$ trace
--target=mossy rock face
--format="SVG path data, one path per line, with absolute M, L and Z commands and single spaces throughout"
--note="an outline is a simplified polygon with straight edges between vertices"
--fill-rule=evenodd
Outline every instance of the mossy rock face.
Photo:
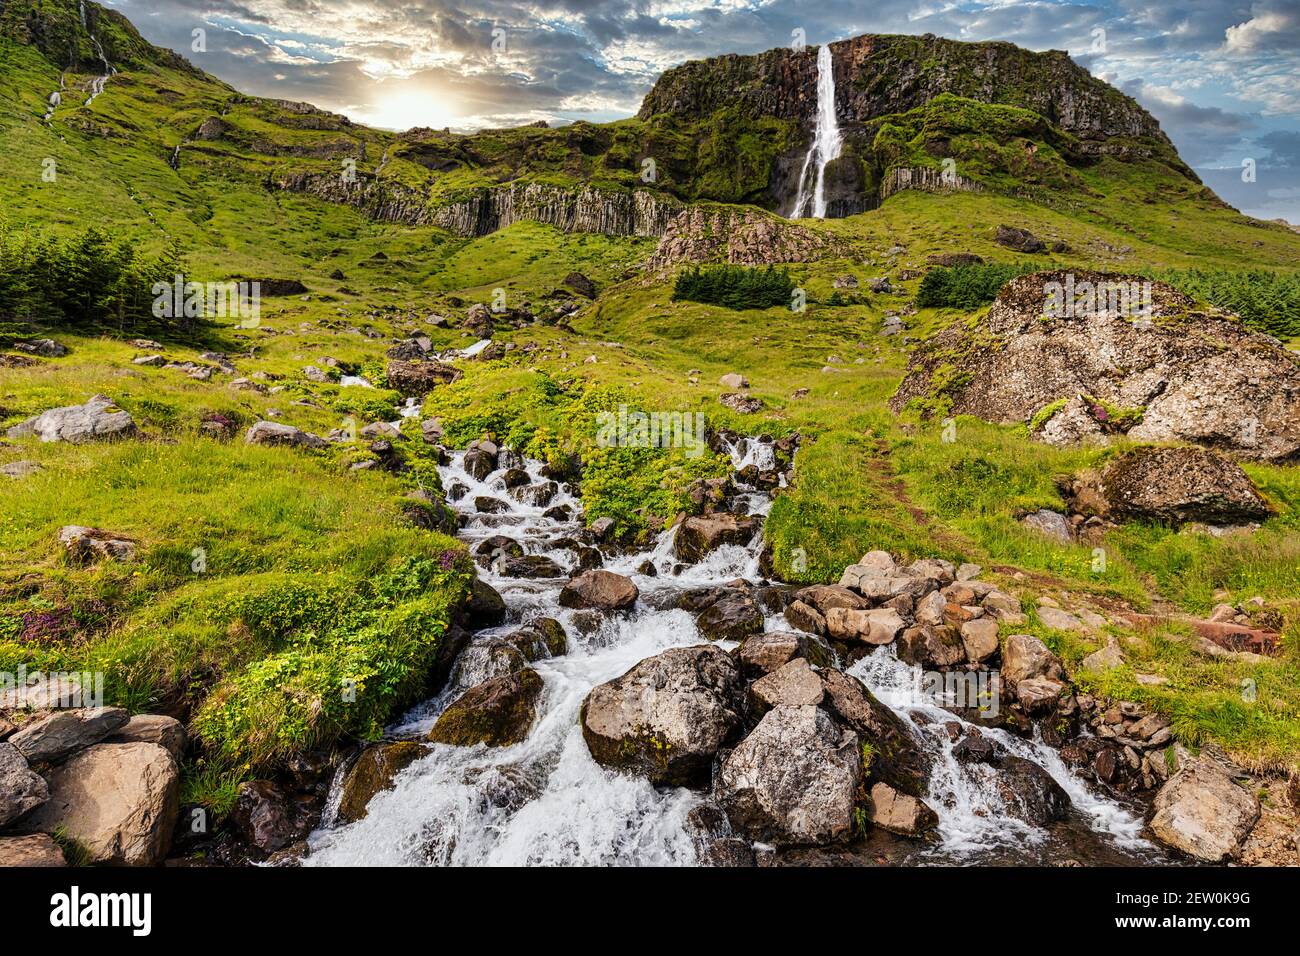
M 427 737 L 432 742 L 463 746 L 469 746 L 480 743 L 495 747 L 509 746 L 525 739 L 536 715 L 536 705 L 543 687 L 542 678 L 529 667 L 518 672 L 493 678 L 469 689 L 443 712 Z
M 468 625 L 473 629 L 496 626 L 504 622 L 506 613 L 506 606 L 503 598 L 492 586 L 476 578 L 472 584 L 469 598 L 465 610 Z
M 426 752 L 428 748 L 414 741 L 402 741 L 391 743 L 380 743 L 367 747 L 349 770 L 343 785 L 343 793 L 338 812 L 338 822 L 349 823 L 366 817 L 369 801 L 378 793 L 392 788 L 395 776 Z

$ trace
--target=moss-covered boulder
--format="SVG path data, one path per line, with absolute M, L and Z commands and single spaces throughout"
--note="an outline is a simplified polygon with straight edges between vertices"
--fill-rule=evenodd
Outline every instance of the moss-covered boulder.
M 483 744 L 494 747 L 510 746 L 525 739 L 536 715 L 536 707 L 543 688 L 542 678 L 532 668 L 524 668 L 516 672 L 496 677 L 470 688 L 444 711 L 428 735 L 431 742 L 463 746 Z
M 349 823 L 366 817 L 369 801 L 378 793 L 392 788 L 396 775 L 425 753 L 428 749 L 414 740 L 372 744 L 362 752 L 347 773 L 342 786 L 342 794 L 338 810 L 338 822 Z

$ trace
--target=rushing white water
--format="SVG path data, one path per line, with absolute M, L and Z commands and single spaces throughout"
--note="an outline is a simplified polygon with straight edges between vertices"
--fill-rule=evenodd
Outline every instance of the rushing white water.
M 460 657 L 446 690 L 414 708 L 387 730 L 389 739 L 422 739 L 446 706 L 468 688 L 503 671 L 493 641 L 539 615 L 560 619 L 570 637 L 566 654 L 533 662 L 545 685 L 534 725 L 524 742 L 505 748 L 432 746 L 430 752 L 398 775 L 393 789 L 374 796 L 365 819 L 340 827 L 332 824 L 339 796 L 337 782 L 320 829 L 311 836 L 305 865 L 689 865 L 697 860 L 685 816 L 708 795 L 683 788 L 656 788 L 640 777 L 603 769 L 590 757 L 577 720 L 582 701 L 592 688 L 667 648 L 701 643 L 693 615 L 673 607 L 676 591 L 740 579 L 757 580 L 761 541 L 714 549 L 700 563 L 682 568 L 673 554 L 674 529 L 669 529 L 647 551 L 608 558 L 606 568 L 633 577 L 642 593 L 636 609 L 625 615 L 605 616 L 560 608 L 557 598 L 564 579 L 504 578 L 491 567 L 479 572 L 507 601 L 508 623 L 476 634 Z M 1026 848 L 1048 844 L 1049 833 L 1010 818 L 988 778 L 993 768 L 958 764 L 942 725 L 959 719 L 920 692 L 909 669 L 886 647 L 859 662 L 850 670 L 911 725 L 935 764 L 928 801 L 939 815 L 939 845 L 921 851 L 915 863 L 965 862 L 1001 852 L 1005 861 L 1039 862 Z M 462 452 L 440 471 L 451 503 L 467 520 L 460 534 L 471 551 L 492 535 L 504 534 L 520 543 L 527 554 L 548 556 L 568 572 L 575 571 L 576 554 L 563 540 L 582 533 L 581 504 L 562 486 L 545 502 L 515 500 L 506 489 L 501 469 L 481 481 L 464 471 Z M 1069 792 L 1086 838 L 1104 843 L 1125 859 L 1141 858 L 1140 821 L 1117 805 L 1092 794 L 1046 745 L 983 729 L 1011 752 L 1041 765 Z M 727 448 L 734 467 L 775 465 L 770 443 L 744 439 Z M 475 511 L 474 498 L 486 495 L 508 502 L 508 510 L 494 515 Z M 753 511 L 765 511 L 771 499 L 755 489 L 741 487 Z M 532 485 L 544 484 L 540 462 L 525 462 Z M 570 521 L 547 517 L 545 511 L 561 504 L 572 509 Z M 782 616 L 768 619 L 767 630 L 790 630 Z M 642 574 L 648 560 L 658 573 Z
M 89 29 L 84 0 L 79 5 L 82 28 L 86 29 L 96 53 L 104 67 L 104 74 L 92 79 L 90 85 L 90 94 L 83 105 L 89 106 L 102 93 L 109 78 L 118 72 L 108 61 L 98 37 Z
M 791 219 L 810 215 L 816 218 L 825 218 L 827 209 L 825 193 L 825 172 L 827 164 L 839 156 L 842 145 L 842 138 L 837 124 L 832 57 L 829 44 L 822 44 L 818 53 L 817 111 L 814 138 L 807 154 L 801 171 L 796 199 L 791 212 Z

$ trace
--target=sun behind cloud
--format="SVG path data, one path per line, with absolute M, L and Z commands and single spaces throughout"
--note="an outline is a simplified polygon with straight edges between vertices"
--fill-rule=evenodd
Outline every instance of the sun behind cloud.
M 411 81 L 394 81 L 375 85 L 369 102 L 347 108 L 346 112 L 355 119 L 369 125 L 385 129 L 401 131 L 416 127 L 442 128 L 457 125 L 462 113 L 459 103 L 445 91 L 429 84 Z

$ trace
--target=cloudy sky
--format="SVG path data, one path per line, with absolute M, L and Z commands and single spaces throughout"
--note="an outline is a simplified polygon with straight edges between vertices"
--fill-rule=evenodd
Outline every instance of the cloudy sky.
M 802 28 L 810 45 L 867 32 L 933 34 L 964 40 L 1004 39 L 1032 49 L 1064 49 L 1093 73 L 1131 94 L 1157 117 L 1185 158 L 1224 199 L 1255 216 L 1300 222 L 1300 0 L 1041 0 L 1026 3 L 980 0 L 532 0 L 102 0 L 131 18 L 148 40 L 175 50 L 246 93 L 306 100 L 372 125 L 400 129 L 421 125 L 465 129 L 533 121 L 604 120 L 631 115 L 659 72 L 684 60 L 726 52 L 754 52 L 790 43 L 792 31 Z M 1255 181 L 1242 181 L 1245 161 L 1255 165 Z M 194 30 L 202 30 L 205 49 L 197 51 Z

